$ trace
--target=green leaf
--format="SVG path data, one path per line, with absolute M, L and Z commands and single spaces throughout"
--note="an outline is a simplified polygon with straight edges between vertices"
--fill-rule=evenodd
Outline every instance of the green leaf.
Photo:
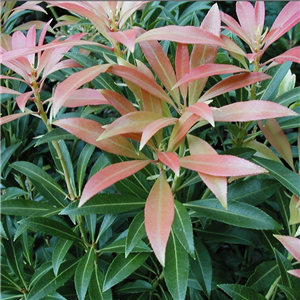
M 36 269 L 32 277 L 31 278 L 30 282 L 29 289 L 34 286 L 39 279 L 52 269 L 52 266 L 50 261 L 46 262 L 45 262 L 37 269 Z
M 41 299 L 46 296 L 55 291 L 67 281 L 74 273 L 76 267 L 78 263 L 78 260 L 74 261 L 70 261 L 63 263 L 61 267 L 62 271 L 56 277 L 54 274 L 52 270 L 52 269 L 47 272 L 42 276 L 39 279 L 30 291 L 27 297 L 27 299 L 33 300 L 37 300 Z
M 147 253 L 139 253 L 137 254 L 130 254 L 126 259 L 124 255 L 125 254 L 120 254 L 113 260 L 108 269 L 105 275 L 104 285 L 103 290 L 106 291 L 113 286 L 120 282 L 131 274 L 142 265 L 149 256 L 151 254 Z
M 262 203 L 271 196 L 279 189 L 281 185 L 277 181 L 272 179 L 267 179 L 259 176 L 257 177 L 252 177 L 246 180 L 242 181 L 229 185 L 228 192 L 227 196 L 229 201 L 240 201 L 255 206 Z
M 104 283 L 104 276 L 96 264 L 94 264 L 95 268 L 90 280 L 89 291 L 89 295 L 91 299 L 92 300 L 112 300 L 112 295 L 111 290 L 106 290 L 108 291 L 103 292 L 102 288 Z
M 56 128 L 51 131 L 45 134 L 45 135 L 38 139 L 35 145 L 36 146 L 38 146 L 42 144 L 54 141 L 67 140 L 74 140 L 78 139 L 72 134 L 61 128 Z
M 67 300 L 67 299 L 58 293 L 56 292 L 51 293 L 50 295 L 48 295 L 41 300 Z
M 141 240 L 146 234 L 144 222 L 144 211 L 141 211 L 135 216 L 130 225 L 128 229 L 128 232 L 126 237 L 125 252 L 125 257 L 126 257 L 130 254 L 133 249 Z
M 188 255 L 183 247 L 174 234 L 172 229 L 168 242 L 166 250 L 166 259 L 164 271 L 165 279 L 166 284 L 168 289 L 174 300 L 178 300 L 185 299 L 187 288 L 188 277 L 189 271 L 189 266 Z
M 258 292 L 262 291 L 266 292 L 269 288 L 280 275 L 280 272 L 276 261 L 266 261 L 257 266 L 254 272 L 247 281 L 246 286 L 250 287 L 256 291 Z
M 260 99 L 274 101 L 278 92 L 279 86 L 281 82 L 287 73 L 290 68 L 292 64 L 292 62 L 286 62 L 281 65 L 277 66 L 276 66 L 270 69 L 267 73 L 272 76 L 272 78 L 263 82 L 262 81 L 261 87 L 259 91 L 265 91 L 261 94 Z
M 248 287 L 242 285 L 236 284 L 222 284 L 217 286 L 220 288 L 231 297 L 232 297 L 233 300 L 265 300 L 266 298 L 256 292 L 252 289 Z
M 217 199 L 207 199 L 203 200 L 199 200 L 190 202 L 184 204 L 186 207 L 195 211 L 199 214 L 203 216 L 217 221 L 236 226 L 241 227 L 254 229 L 259 230 L 272 230 L 281 229 L 281 225 L 274 220 L 263 211 L 255 207 L 245 203 L 235 202 L 229 202 L 227 210 L 223 208 L 223 207 Z
M 203 291 L 208 298 L 210 297 L 212 280 L 212 265 L 211 258 L 207 249 L 203 243 L 199 239 L 195 239 L 195 247 L 196 251 L 195 252 L 196 260 L 191 262 L 191 269 L 195 277 L 201 286 L 203 290 Z
M 293 116 L 281 118 L 278 121 L 278 123 L 282 129 L 299 128 L 300 126 L 300 106 L 298 106 L 293 109 L 297 114 L 298 112 L 298 116 Z
M 16 200 L 12 200 L 6 201 L 1 204 L 1 213 L 3 214 L 19 216 L 30 216 L 34 214 L 43 216 L 45 214 L 55 210 L 50 206 L 46 204 L 34 201 L 22 199 L 18 199 Z
M 105 214 L 109 213 L 114 214 L 136 210 L 142 208 L 145 204 L 145 200 L 128 195 L 106 194 L 97 194 L 81 207 L 78 207 L 78 201 L 74 201 L 63 210 L 60 214 L 63 215 L 82 215 L 98 213 L 99 214 Z
M 53 250 L 52 258 L 53 270 L 55 275 L 57 275 L 59 270 L 59 268 L 64 259 L 66 255 L 73 243 L 72 241 L 63 239 L 59 239 L 56 243 L 56 244 Z
M 116 293 L 121 294 L 127 294 L 136 293 L 149 292 L 153 291 L 153 289 L 152 285 L 148 282 L 144 280 L 137 280 L 133 282 L 130 282 L 124 285 L 117 289 Z
M 186 209 L 179 201 L 175 200 L 175 215 L 172 227 L 178 239 L 187 252 L 194 258 L 195 256 L 194 251 L 194 247 L 193 232 L 191 220 L 188 213 Z
M 64 239 L 74 241 L 74 240 L 80 243 L 82 242 L 80 238 L 68 227 L 62 223 L 51 219 L 40 217 L 28 217 L 30 218 L 20 220 L 19 223 L 39 232 L 43 232 L 52 236 L 56 236 Z
M 86 144 L 81 153 L 78 159 L 77 170 L 77 178 L 78 194 L 81 195 L 83 182 L 86 175 L 86 172 L 87 166 L 92 154 L 93 154 L 95 148 L 96 147 L 90 144 Z
M 1 175 L 3 171 L 10 158 L 15 152 L 18 147 L 23 143 L 21 142 L 18 143 L 14 145 L 12 145 L 8 147 L 3 151 L 2 150 L 1 157 L 1 162 L 0 166 L 1 170 Z
M 300 197 L 300 188 L 299 190 L 300 182 L 300 176 L 290 170 L 281 164 L 277 162 L 271 160 L 265 159 L 258 157 L 253 157 L 251 160 L 255 163 L 256 163 L 267 169 L 271 175 L 294 194 L 298 197 Z
M 46 186 L 53 190 L 62 194 L 65 196 L 65 193 L 62 189 L 50 175 L 43 170 L 32 163 L 24 161 L 18 161 L 11 164 L 11 167 L 32 179 L 39 182 L 45 186 Z
M 2 189 L 3 195 L 1 195 L 1 202 L 8 200 L 15 199 L 21 196 L 27 195 L 27 192 L 19 188 L 14 187 L 10 187 L 12 188 Z
M 282 285 L 278 284 L 279 288 L 282 290 L 285 295 L 287 300 L 298 300 L 300 296 L 299 294 L 298 287 L 294 288 L 287 287 Z
M 0 298 L 3 300 L 10 300 L 14 299 L 19 300 L 17 299 L 22 299 L 23 294 L 21 292 L 10 290 L 3 290 L 3 284 L 2 286 L 2 290 L 0 294 Z
M 292 266 L 289 260 L 278 251 L 278 250 L 274 248 L 275 256 L 280 272 L 281 278 L 281 282 L 284 286 L 291 287 L 293 287 L 292 286 L 290 279 L 290 275 L 286 271 L 292 269 Z
M 78 296 L 79 300 L 84 300 L 85 298 L 92 274 L 94 270 L 95 251 L 94 247 L 90 247 L 89 251 L 81 258 L 79 263 L 76 268 L 74 279 L 75 286 L 77 295 Z
M 277 103 L 287 107 L 288 106 L 293 103 L 300 100 L 300 86 L 297 87 L 281 95 L 274 100 L 274 102 L 278 102 Z

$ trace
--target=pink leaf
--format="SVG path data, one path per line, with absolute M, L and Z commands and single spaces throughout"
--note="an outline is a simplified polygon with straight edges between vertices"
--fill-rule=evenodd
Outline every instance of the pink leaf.
M 222 64 L 218 64 L 208 63 L 209 64 L 204 64 L 197 67 L 193 69 L 179 80 L 174 87 L 180 86 L 181 85 L 201 78 L 205 78 L 210 76 L 217 75 L 233 73 L 242 72 L 247 72 L 247 70 L 231 65 Z
M 224 208 L 227 208 L 227 178 L 219 176 L 214 176 L 198 172 L 199 175 L 202 180 L 213 193 L 217 197 Z M 214 148 L 210 146 L 207 142 L 197 137 L 189 135 L 187 137 L 191 155 L 205 154 L 218 155 Z
M 30 98 L 33 93 L 33 91 L 28 91 L 30 92 L 25 92 L 27 93 L 22 94 L 16 98 L 16 101 L 21 111 L 24 112 L 25 106 L 29 98 Z
M 273 58 L 274 61 L 280 64 L 284 63 L 282 62 L 291 61 L 300 64 L 300 46 L 299 46 L 288 50 L 282 54 Z
M 213 116 L 215 121 L 224 122 L 243 122 L 274 118 L 288 116 L 297 116 L 297 113 L 281 105 L 274 102 L 261 100 L 250 100 L 250 101 L 231 103 L 233 104 L 226 105 L 213 111 Z
M 144 111 L 138 111 L 136 112 L 129 113 L 117 119 L 112 123 L 108 125 L 106 125 L 105 130 L 100 137 L 96 140 L 101 140 L 117 135 L 129 133 L 141 133 L 146 127 L 148 125 L 154 121 L 162 117 L 152 112 Z
M 188 47 L 186 44 L 182 44 L 178 43 L 176 52 L 175 61 L 175 65 L 177 81 L 179 81 L 184 75 L 188 73 L 190 69 L 189 64 L 189 52 Z M 184 84 L 180 86 L 180 90 L 183 98 L 185 100 L 187 96 L 187 90 L 188 84 Z
M 110 105 L 111 105 L 122 115 L 128 114 L 128 113 L 137 111 L 136 109 L 129 100 L 128 100 L 120 94 L 114 91 L 110 90 L 100 90 L 100 93 L 106 98 Z
M 255 4 L 254 8 L 255 10 L 255 19 L 256 27 L 257 29 L 260 25 L 260 35 L 262 32 L 264 27 L 265 17 L 265 6 L 264 1 L 256 1 Z
M 180 169 L 178 156 L 173 152 L 158 152 L 157 154 L 158 160 L 162 162 L 163 164 L 167 166 L 179 177 Z
M 286 271 L 292 275 L 297 277 L 300 278 L 300 269 L 294 269 L 296 270 L 292 270 Z
M 26 40 L 26 47 L 35 47 L 36 43 L 36 28 L 34 24 L 28 31 L 27 33 Z M 28 56 L 28 60 L 30 64 L 34 66 L 35 64 L 35 54 L 31 54 Z
M 6 123 L 8 123 L 12 121 L 20 118 L 26 115 L 31 114 L 30 112 L 25 112 L 27 113 L 18 113 L 6 116 L 0 118 L 0 125 L 2 125 Z
M 91 120 L 79 118 L 69 118 L 65 119 L 61 119 L 52 123 L 68 131 L 84 141 L 93 145 L 107 152 L 132 158 L 139 159 L 146 159 L 147 157 L 142 153 L 137 154 L 134 148 L 130 142 L 125 137 L 119 136 L 114 137 L 101 141 L 95 141 L 104 131 L 101 124 Z
M 167 94 L 156 82 L 156 81 L 148 77 L 148 76 L 141 72 L 136 69 L 126 66 L 116 65 L 114 65 L 107 71 L 121 77 L 130 81 L 136 85 L 150 93 L 156 97 L 165 101 L 171 105 L 174 106 L 174 104 L 172 100 Z
M 135 39 L 137 34 L 137 30 L 136 28 L 132 28 L 132 29 L 124 31 L 112 32 L 108 32 L 108 35 L 117 41 L 121 43 L 127 47 L 131 52 L 134 52 L 135 44 Z
M 266 80 L 272 78 L 268 75 L 263 73 L 253 72 L 252 73 L 240 74 L 231 76 L 219 82 L 207 91 L 199 100 L 199 101 L 203 102 L 213 98 L 221 94 L 227 93 L 228 92 L 234 90 L 250 85 L 259 81 Z
M 90 178 L 84 188 L 82 195 L 80 199 L 79 206 L 81 206 L 86 202 L 93 196 L 110 186 L 119 181 L 128 177 L 142 169 L 148 165 L 152 160 L 140 160 L 138 161 L 128 161 L 122 162 L 107 166 L 97 173 Z
M 172 124 L 176 122 L 178 120 L 175 118 L 171 118 L 163 117 L 165 118 L 160 118 L 152 122 L 144 128 L 142 135 L 142 137 L 140 143 L 140 151 L 144 146 L 147 142 L 148 142 L 151 137 L 161 129 Z
M 258 121 L 258 124 L 265 137 L 266 137 L 268 141 L 277 151 L 295 172 L 292 152 L 290 144 L 285 134 L 275 119 L 268 119 L 264 125 L 261 121 Z
M 255 34 L 256 24 L 255 20 L 256 20 L 255 16 L 255 12 L 254 8 L 250 2 L 244 1 L 239 1 L 237 2 L 236 3 L 236 11 L 239 21 L 239 22 L 247 35 L 251 41 L 255 42 L 257 39 L 257 35 Z
M 290 236 L 274 235 L 275 238 L 279 240 L 292 256 L 299 262 L 300 262 L 300 239 L 295 237 Z
M 260 174 L 268 172 L 265 169 L 250 162 L 244 159 L 235 156 L 227 155 L 203 154 L 198 155 L 193 155 L 179 158 L 180 166 L 189 169 L 206 174 L 216 176 L 247 176 Z
M 174 201 L 172 193 L 169 185 L 161 174 L 155 183 L 152 188 L 146 201 L 145 210 L 145 227 L 147 235 L 153 250 L 158 260 L 163 267 L 165 264 L 165 254 L 167 242 L 170 234 L 171 228 L 174 218 Z
M 186 108 L 186 112 L 187 111 L 191 112 L 205 119 L 206 120 L 214 127 L 214 120 L 213 115 L 211 109 L 206 103 L 202 102 L 197 102 L 191 106 Z
M 56 71 L 67 68 L 81 68 L 82 66 L 75 61 L 71 59 L 67 59 L 55 64 L 51 69 L 46 72 L 43 73 L 43 78 L 44 78 L 50 74 L 55 72 Z
M 21 95 L 21 93 L 12 89 L 5 87 L 0 86 L 0 94 L 6 94 L 17 95 Z M 8 79 L 12 79 L 14 80 L 15 78 L 7 76 L 1 76 L 0 78 L 3 79 L 1 78 L 6 79 L 6 78 Z
M 71 94 L 77 89 L 84 84 L 92 80 L 101 73 L 105 72 L 110 66 L 109 64 L 103 64 L 105 65 L 94 66 L 72 74 L 64 81 L 59 84 L 56 89 L 53 99 L 53 114 L 55 117 L 57 113 Z
M 172 152 L 176 150 L 182 142 L 186 136 L 187 133 L 190 129 L 200 118 L 199 116 L 194 114 L 187 111 L 182 114 L 182 115 L 178 120 L 173 129 L 170 137 L 168 146 L 167 151 L 168 151 Z

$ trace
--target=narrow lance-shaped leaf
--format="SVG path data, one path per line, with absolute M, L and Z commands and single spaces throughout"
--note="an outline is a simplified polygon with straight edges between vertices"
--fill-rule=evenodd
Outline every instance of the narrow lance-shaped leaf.
M 215 126 L 213 116 L 212 110 L 211 109 L 206 103 L 202 102 L 198 102 L 188 107 L 185 110 L 191 112 L 203 118 L 209 122 L 213 127 Z
M 175 65 L 177 81 L 181 80 L 184 75 L 188 73 L 190 69 L 189 64 L 189 54 L 188 45 L 184 44 L 178 43 L 176 51 L 175 61 Z M 183 99 L 186 99 L 187 95 L 187 89 L 188 85 L 183 83 L 180 87 L 180 89 Z
M 202 173 L 203 172 L 198 172 L 200 177 L 207 186 L 215 195 L 217 197 L 224 208 L 227 208 L 227 178 L 220 176 L 214 176 Z M 197 137 L 190 135 L 187 136 L 190 152 L 193 155 L 202 154 L 206 154 L 219 155 L 214 148 L 210 146 L 207 142 Z
M 213 110 L 213 116 L 215 121 L 224 122 L 233 122 L 238 121 L 242 122 L 258 120 L 274 118 L 288 116 L 297 116 L 297 113 L 281 105 L 274 102 L 261 100 L 251 100 L 246 102 L 238 102 L 226 105 L 216 110 Z
M 84 141 L 97 147 L 107 152 L 132 158 L 139 159 L 146 159 L 146 156 L 142 153 L 137 154 L 134 148 L 130 142 L 125 137 L 119 136 L 108 138 L 102 141 L 96 141 L 99 136 L 105 131 L 101 124 L 91 120 L 79 118 L 69 118 L 65 119 L 61 119 L 52 123 L 68 131 Z
M 176 175 L 177 176 L 179 176 L 180 168 L 179 163 L 179 159 L 175 152 L 158 152 L 157 154 L 158 160 L 159 160 L 164 164 L 170 168 Z
M 289 236 L 274 235 L 274 237 L 280 241 L 283 245 L 291 254 L 299 263 L 300 261 L 300 250 L 299 252 L 300 246 L 300 239 L 295 237 Z
M 104 132 L 98 137 L 97 141 L 105 139 L 114 136 L 129 133 L 139 133 L 143 131 L 146 127 L 148 125 L 154 121 L 159 119 L 162 117 L 152 112 L 144 111 L 139 111 L 133 112 L 120 117 L 110 124 L 105 126 Z
M 260 121 L 258 121 L 258 124 L 265 137 L 266 137 L 268 141 L 278 152 L 294 171 L 295 171 L 291 147 L 289 142 L 285 134 L 275 119 L 270 119 L 264 124 Z
M 266 74 L 262 73 L 258 73 L 252 72 L 253 73 L 240 74 L 231 76 L 221 81 L 208 90 L 199 100 L 199 101 L 203 102 L 207 100 L 211 99 L 221 94 L 227 93 L 228 92 L 234 90 L 250 85 L 259 81 L 270 79 L 270 76 Z
M 108 35 L 117 41 L 123 44 L 124 45 L 132 52 L 134 51 L 135 44 L 135 40 L 137 33 L 137 28 L 133 28 L 125 31 L 112 32 L 108 32 Z
M 30 112 L 27 112 L 23 113 L 18 113 L 6 116 L 0 118 L 0 126 L 4 124 L 8 123 L 12 121 L 20 118 L 29 114 L 31 114 Z
M 246 176 L 267 173 L 267 170 L 244 159 L 235 156 L 229 155 L 199 154 L 201 155 L 193 155 L 179 158 L 180 164 L 182 167 L 196 171 L 215 176 Z
M 59 110 L 63 106 L 66 100 L 71 96 L 74 91 L 84 84 L 92 80 L 101 73 L 106 72 L 110 65 L 111 64 L 103 64 L 105 65 L 94 66 L 72 74 L 65 80 L 58 85 L 55 91 L 53 99 L 53 113 L 55 117 Z
M 87 201 L 93 196 L 99 192 L 110 186 L 116 182 L 128 177 L 142 169 L 148 165 L 152 160 L 141 160 L 139 161 L 129 161 L 117 163 L 106 167 L 97 173 L 93 176 L 91 178 L 87 183 L 84 188 L 80 201 L 79 206 L 83 205 Z
M 145 227 L 147 235 L 153 250 L 158 260 L 163 267 L 165 264 L 165 257 L 166 247 L 169 237 L 174 217 L 174 201 L 172 192 L 170 186 L 161 174 L 153 186 L 146 201 L 145 210 Z

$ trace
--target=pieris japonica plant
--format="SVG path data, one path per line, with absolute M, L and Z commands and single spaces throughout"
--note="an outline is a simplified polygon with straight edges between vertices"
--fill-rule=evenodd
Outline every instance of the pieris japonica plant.
M 287 2 L 269 28 L 265 24 L 265 2 L 236 2 L 236 17 L 220 10 L 218 3 L 203 2 L 91 1 L 49 1 L 45 2 L 28 2 L 16 7 L 8 2 L 2 2 L 1 62 L 2 126 L 2 219 L 1 224 L 3 253 L 3 299 L 160 299 L 298 299 L 299 267 L 292 268 L 299 260 L 300 187 L 299 170 L 299 91 L 291 67 L 300 63 L 300 48 L 294 39 L 294 46 L 281 53 L 272 54 L 270 48 L 288 35 L 297 37 L 295 29 L 300 20 L 300 2 Z M 26 23 L 16 28 L 16 20 L 25 9 L 52 14 L 55 21 Z

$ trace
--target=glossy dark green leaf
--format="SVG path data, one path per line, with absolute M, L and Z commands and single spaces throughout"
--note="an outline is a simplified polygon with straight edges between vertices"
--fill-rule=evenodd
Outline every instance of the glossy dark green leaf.
M 194 258 L 195 256 L 194 251 L 194 247 L 193 230 L 191 220 L 188 213 L 186 209 L 180 202 L 176 200 L 175 203 L 175 215 L 172 227 L 178 239 L 187 252 Z
M 2 290 L 0 294 L 0 296 L 1 300 L 10 300 L 17 299 L 15 300 L 22 299 L 23 293 L 17 291 L 11 290 L 4 290 L 3 288 L 3 284 L 2 286 Z
M 75 272 L 74 281 L 77 295 L 79 299 L 80 300 L 84 300 L 87 292 L 91 277 L 94 270 L 95 250 L 93 247 L 90 247 L 88 251 L 80 260 L 79 263 L 76 268 Z
M 50 261 L 46 261 L 48 262 L 45 262 L 40 266 L 36 269 L 32 277 L 31 278 L 29 288 L 30 290 L 39 280 L 39 279 L 52 269 L 52 265 Z
M 55 275 L 59 274 L 58 273 L 59 268 L 64 259 L 66 255 L 73 243 L 72 241 L 63 239 L 59 239 L 56 243 L 56 244 L 53 250 L 52 258 L 53 270 Z
M 43 216 L 45 214 L 55 210 L 50 206 L 46 204 L 34 201 L 22 199 L 18 199 L 16 200 L 12 200 L 6 201 L 1 204 L 1 213 L 4 214 L 19 216 L 30 216 L 34 214 Z
M 270 69 L 267 73 L 272 76 L 272 78 L 268 80 L 266 80 L 261 83 L 261 87 L 259 91 L 263 91 L 263 92 L 260 97 L 260 99 L 274 101 L 278 92 L 279 86 L 281 82 L 287 73 L 290 68 L 292 64 L 292 62 L 286 62 L 281 65 L 277 66 L 276 66 Z
M 50 295 L 48 295 L 41 300 L 68 300 L 60 294 L 56 292 L 51 293 Z
M 275 255 L 276 260 L 280 271 L 281 281 L 281 282 L 284 286 L 291 287 L 292 287 L 292 282 L 291 284 L 290 276 L 292 276 L 287 273 L 287 270 L 291 270 L 292 268 L 291 262 L 276 249 L 274 249 Z
M 28 299 L 33 300 L 37 300 L 41 299 L 46 296 L 55 291 L 60 287 L 74 274 L 76 266 L 77 266 L 78 262 L 78 260 L 74 261 L 68 261 L 64 263 L 60 266 L 62 271 L 56 276 L 54 274 L 52 269 L 51 269 L 42 276 L 39 279 L 32 288 L 29 293 L 27 297 Z
M 125 255 L 126 257 L 130 254 L 133 249 L 146 234 L 144 222 L 144 211 L 141 211 L 135 216 L 130 225 L 128 229 L 128 232 L 126 238 L 125 251 Z
M 255 206 L 262 203 L 271 196 L 279 189 L 281 185 L 277 181 L 272 179 L 251 177 L 249 179 L 242 181 L 229 185 L 227 197 L 228 197 L 228 201 L 240 201 Z
M 0 234 L 2 238 L 8 239 L 8 237 L 4 228 L 3 225 L 2 220 L 0 223 Z
M 47 234 L 68 240 L 74 241 L 81 242 L 81 240 L 70 228 L 58 221 L 46 218 L 40 217 L 28 217 L 30 218 L 23 219 L 19 221 L 20 224 L 25 225 L 30 228 L 34 230 L 39 232 L 43 232 Z
M 282 129 L 300 128 L 300 106 L 298 106 L 293 109 L 293 111 L 295 111 L 298 115 L 299 116 L 294 116 L 286 117 L 278 119 L 278 123 Z
M 258 266 L 257 266 L 254 272 L 247 281 L 246 286 L 250 287 L 256 291 L 258 292 L 262 291 L 266 292 L 269 288 L 280 275 L 280 272 L 276 261 L 265 261 Z
M 218 286 L 220 288 L 226 293 L 234 300 L 265 300 L 266 298 L 252 289 L 248 287 L 242 285 L 236 284 L 222 284 Z
M 65 193 L 62 189 L 57 183 L 50 175 L 40 168 L 32 163 L 23 161 L 18 161 L 11 164 L 11 167 L 32 179 L 48 187 L 53 190 L 62 194 L 63 195 L 65 195 Z
M 117 289 L 116 293 L 121 294 L 129 294 L 136 293 L 149 292 L 153 291 L 153 287 L 152 286 L 148 281 L 142 280 L 136 280 L 136 281 L 125 284 L 119 288 Z
M 76 137 L 65 130 L 61 128 L 56 128 L 51 131 L 47 133 L 43 136 L 38 139 L 35 145 L 36 146 L 46 143 L 54 141 L 65 140 L 73 140 L 77 139 Z
M 291 171 L 280 163 L 266 159 L 258 157 L 253 157 L 251 160 L 255 163 L 260 165 L 268 170 L 271 176 L 272 176 L 288 189 L 294 194 L 300 197 L 300 188 L 299 190 L 300 182 L 300 176 L 299 176 L 295 173 Z
M 298 287 L 297 285 L 295 288 L 293 288 L 287 287 L 283 285 L 279 284 L 278 285 L 280 289 L 285 295 L 287 300 L 299 300 L 300 294 Z
M 119 215 L 113 214 L 106 214 L 104 217 L 99 230 L 97 238 L 97 241 L 99 241 L 100 237 L 109 229 L 116 220 L 118 216 Z
M 103 290 L 106 291 L 113 286 L 120 282 L 126 278 L 142 265 L 149 256 L 151 254 L 147 253 L 140 253 L 136 254 L 131 254 L 126 258 L 125 258 L 124 254 L 120 254 L 113 260 L 108 269 L 105 275 Z
M 185 299 L 187 288 L 188 277 L 189 271 L 189 265 L 188 254 L 183 247 L 179 241 L 176 236 L 172 229 L 168 242 L 166 250 L 166 259 L 164 271 L 165 279 L 166 284 L 168 289 L 174 300 L 178 300 Z
M 0 166 L 1 170 L 1 175 L 10 158 L 15 152 L 18 147 L 23 143 L 21 142 L 18 143 L 10 146 L 5 149 L 1 154 L 1 162 Z
M 194 261 L 191 260 L 191 269 L 195 277 L 201 286 L 205 294 L 208 298 L 210 297 L 212 281 L 212 264 L 210 255 L 206 247 L 201 241 L 200 239 L 196 239 L 195 242 L 195 254 L 196 260 Z
M 8 200 L 15 199 L 22 196 L 27 195 L 27 192 L 19 188 L 14 187 L 10 187 L 12 188 L 2 189 L 3 195 L 1 195 L 1 202 L 4 201 Z
M 98 194 L 90 199 L 90 200 L 81 207 L 78 207 L 78 201 L 73 202 L 63 210 L 60 214 L 63 215 L 82 215 L 98 213 L 99 214 L 105 214 L 109 213 L 114 214 L 136 210 L 142 208 L 145 204 L 145 200 L 126 195 L 108 194 Z
M 82 187 L 84 179 L 86 175 L 86 172 L 87 166 L 92 154 L 93 154 L 95 148 L 96 147 L 90 144 L 86 144 L 84 148 L 82 150 L 79 156 L 77 166 L 77 180 L 78 194 L 81 195 Z
M 203 216 L 217 221 L 236 226 L 245 228 L 249 228 L 259 230 L 270 230 L 281 229 L 281 225 L 274 220 L 264 212 L 256 207 L 250 205 L 245 203 L 237 202 L 232 202 L 228 203 L 228 207 L 226 211 L 217 199 L 206 199 L 204 200 L 200 200 L 189 202 L 184 204 L 186 207 L 195 211 L 199 214 Z
M 104 292 L 103 293 L 104 276 L 100 270 L 99 270 L 98 266 L 94 264 L 95 269 L 92 275 L 90 280 L 89 291 L 89 295 L 91 299 L 92 300 L 112 300 L 112 295 L 111 290 L 108 290 Z

